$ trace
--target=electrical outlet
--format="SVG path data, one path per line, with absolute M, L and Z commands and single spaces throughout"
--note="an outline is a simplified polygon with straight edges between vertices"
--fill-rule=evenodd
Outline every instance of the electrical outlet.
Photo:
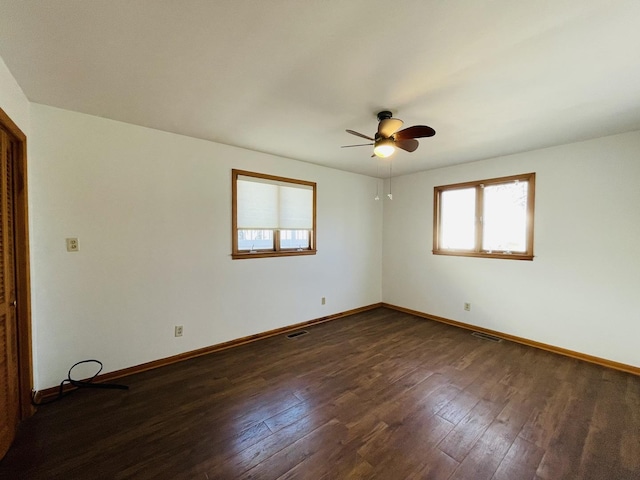
M 181 325 L 176 325 L 174 329 L 174 336 L 177 337 L 181 337 L 183 334 L 183 326 Z
M 66 247 L 68 252 L 75 252 L 79 251 L 79 247 L 78 238 L 66 238 Z
M 471 311 L 471 304 L 465 302 L 464 305 L 464 310 L 467 311 Z
M 326 297 L 322 297 L 321 300 L 321 304 L 324 305 L 326 304 Z

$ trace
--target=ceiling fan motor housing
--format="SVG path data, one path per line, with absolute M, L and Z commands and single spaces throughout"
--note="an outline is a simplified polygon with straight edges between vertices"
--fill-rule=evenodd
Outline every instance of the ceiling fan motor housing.
M 382 111 L 377 114 L 377 118 L 379 122 L 384 120 L 387 119 L 392 118 L 392 112 L 390 111 Z

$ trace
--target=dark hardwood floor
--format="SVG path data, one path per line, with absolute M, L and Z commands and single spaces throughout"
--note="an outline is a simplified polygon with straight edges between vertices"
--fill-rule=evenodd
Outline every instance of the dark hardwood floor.
M 290 339 L 281 335 L 122 379 L 130 391 L 81 390 L 54 404 L 40 407 L 36 415 L 22 424 L 14 444 L 0 464 L 0 478 L 5 479 L 377 479 L 458 479 L 481 480 L 640 479 L 640 377 L 612 370 L 505 341 L 494 343 L 471 336 L 468 331 L 382 308 L 308 328 L 308 334 Z

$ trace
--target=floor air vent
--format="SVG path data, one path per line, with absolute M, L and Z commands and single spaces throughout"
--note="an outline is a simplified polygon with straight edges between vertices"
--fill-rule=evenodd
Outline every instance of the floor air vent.
M 474 332 L 470 335 L 489 341 L 498 343 L 502 341 L 502 339 L 498 337 L 486 333 L 480 332 Z
M 287 338 L 293 338 L 304 335 L 308 334 L 308 331 L 302 330 L 304 331 L 299 331 L 291 333 L 287 335 Z

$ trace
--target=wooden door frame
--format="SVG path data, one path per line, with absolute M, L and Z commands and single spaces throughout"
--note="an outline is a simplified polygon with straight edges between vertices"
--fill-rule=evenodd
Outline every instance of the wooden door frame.
M 27 141 L 26 136 L 4 111 L 0 107 L 0 126 L 9 133 L 16 146 L 14 153 L 15 166 L 14 195 L 15 223 L 14 227 L 15 243 L 14 241 L 16 272 L 16 294 L 17 300 L 16 317 L 18 352 L 18 363 L 20 418 L 24 419 L 32 415 L 35 410 L 32 404 L 33 379 L 31 310 L 30 275 L 28 212 L 27 181 Z

